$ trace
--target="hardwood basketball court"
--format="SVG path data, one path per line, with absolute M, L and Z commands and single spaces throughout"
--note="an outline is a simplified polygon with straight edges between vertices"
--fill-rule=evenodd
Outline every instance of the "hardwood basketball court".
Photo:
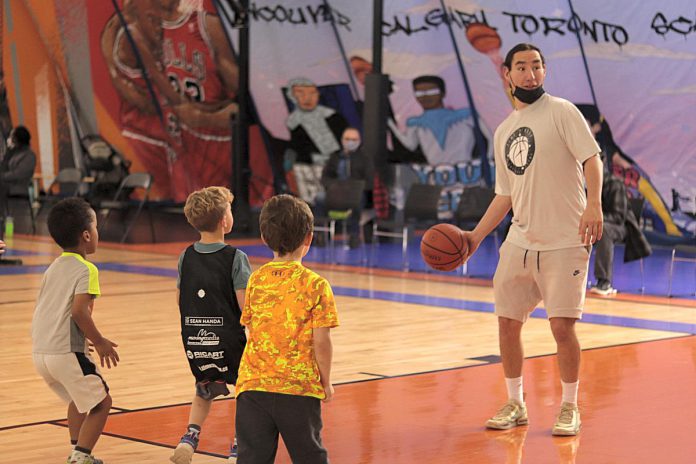
M 584 319 L 577 327 L 584 351 L 579 395 L 584 429 L 577 438 L 556 438 L 549 435 L 560 397 L 554 342 L 541 308 L 523 329 L 527 361 L 524 370 L 530 426 L 502 432 L 485 431 L 483 423 L 505 400 L 505 388 L 498 356 L 497 333 L 490 282 L 450 275 L 413 273 L 305 262 L 330 280 L 337 297 L 341 326 L 333 332 L 335 351 L 333 375 L 336 385 L 336 401 L 324 406 L 324 438 L 332 463 L 576 463 L 692 462 L 696 452 L 692 424 L 696 423 L 696 300 L 622 294 L 613 299 L 588 298 Z M 116 369 L 102 371 L 111 389 L 115 407 L 94 453 L 108 463 L 166 463 L 185 426 L 194 385 L 181 346 L 175 292 L 177 256 L 187 244 L 123 245 L 104 244 L 91 259 L 99 268 L 103 295 L 95 303 L 95 319 L 103 334 L 117 343 L 122 362 Z M 0 336 L 6 349 L 0 363 L 0 439 L 6 444 L 1 462 L 63 462 L 69 451 L 65 407 L 36 374 L 31 359 L 30 323 L 43 270 L 60 252 L 47 238 L 19 236 L 10 247 L 24 261 L 23 267 L 0 267 Z M 193 463 L 224 463 L 233 431 L 234 399 L 217 400 L 203 432 L 199 453 Z M 267 259 L 249 251 L 254 268 Z M 254 251 L 258 241 L 232 244 Z M 276 462 L 291 462 L 282 449 Z

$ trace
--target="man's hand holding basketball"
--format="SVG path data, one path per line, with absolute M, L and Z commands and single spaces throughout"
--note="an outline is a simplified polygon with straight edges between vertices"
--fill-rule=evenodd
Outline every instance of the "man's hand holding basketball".
M 482 239 L 477 236 L 473 231 L 462 231 L 462 237 L 465 241 L 467 245 L 467 252 L 464 261 L 465 262 L 472 256 L 479 246 L 482 240 Z

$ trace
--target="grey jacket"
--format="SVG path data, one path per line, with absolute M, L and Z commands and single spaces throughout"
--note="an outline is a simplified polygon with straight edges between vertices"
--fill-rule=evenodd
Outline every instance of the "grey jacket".
M 27 195 L 27 186 L 31 183 L 36 165 L 36 156 L 29 146 L 25 146 L 12 149 L 7 151 L 5 156 L 0 163 L 0 188 L 4 189 L 8 189 L 10 195 Z

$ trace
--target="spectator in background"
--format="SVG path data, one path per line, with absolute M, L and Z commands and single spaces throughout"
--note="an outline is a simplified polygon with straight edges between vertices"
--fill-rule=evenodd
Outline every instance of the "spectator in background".
M 344 117 L 333 109 L 319 104 L 320 93 L 317 85 L 312 81 L 306 78 L 296 78 L 289 81 L 286 97 L 295 105 L 295 109 L 289 114 L 286 123 L 291 135 L 284 162 L 286 171 L 292 171 L 297 185 L 297 194 L 305 201 L 314 207 L 317 203 L 317 198 L 322 194 L 321 177 L 323 168 L 331 154 L 341 149 L 340 140 L 342 135 L 348 124 Z
M 36 165 L 36 156 L 30 147 L 31 135 L 27 128 L 23 126 L 18 126 L 11 131 L 7 141 L 8 151 L 2 160 L 0 167 L 0 185 L 8 189 L 10 195 L 26 195 L 27 191 L 27 187 L 31 182 Z
M 7 139 L 12 128 L 11 120 L 7 98 L 7 91 L 4 79 L 4 73 L 0 70 L 0 131 L 3 142 Z M 5 143 L 0 144 L 4 149 Z
M 342 149 L 331 154 L 322 174 L 322 183 L 326 189 L 330 183 L 337 180 L 362 180 L 367 182 L 367 169 L 365 157 L 361 147 L 361 137 L 360 132 L 355 128 L 349 127 L 344 130 L 341 139 Z M 348 222 L 349 244 L 350 248 L 355 248 L 360 245 L 359 228 L 359 224 L 362 208 L 353 210 Z M 365 193 L 362 206 L 365 206 L 367 199 Z
M 600 146 L 602 150 L 605 164 L 609 167 L 609 171 L 613 173 L 613 166 L 617 165 L 624 169 L 630 169 L 634 163 L 619 147 L 614 140 L 610 127 L 604 117 L 600 112 L 597 106 L 589 104 L 576 104 L 586 120 L 592 133 Z
M 594 267 L 594 275 L 597 283 L 590 289 L 591 293 L 608 296 L 618 293 L 616 289 L 612 287 L 612 281 L 614 250 L 614 245 L 625 241 L 624 263 L 629 262 L 649 256 L 652 252 L 651 248 L 640 228 L 636 218 L 629 204 L 625 186 L 622 180 L 615 177 L 605 168 L 602 190 L 602 209 L 604 220 L 602 237 L 596 244 L 596 251 Z
M 28 187 L 31 183 L 36 165 L 36 156 L 30 147 L 31 135 L 27 128 L 23 126 L 18 126 L 12 129 L 7 141 L 7 146 L 8 150 L 0 163 L 0 228 L 4 229 L 4 222 L 9 213 L 8 198 L 14 196 L 26 196 L 28 192 Z

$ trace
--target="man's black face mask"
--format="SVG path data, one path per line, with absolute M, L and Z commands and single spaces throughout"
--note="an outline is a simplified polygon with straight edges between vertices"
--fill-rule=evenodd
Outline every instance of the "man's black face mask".
M 525 89 L 521 87 L 515 87 L 515 92 L 514 90 L 513 96 L 522 102 L 526 104 L 532 104 L 542 96 L 545 92 L 542 85 L 538 87 L 531 90 Z

